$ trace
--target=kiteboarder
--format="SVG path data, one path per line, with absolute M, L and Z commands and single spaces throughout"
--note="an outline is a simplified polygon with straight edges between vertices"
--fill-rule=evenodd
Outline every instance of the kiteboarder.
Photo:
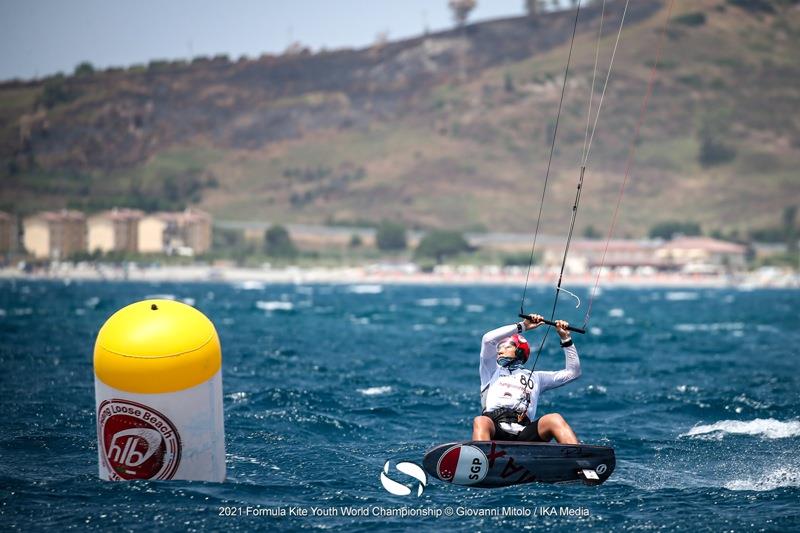
M 577 436 L 559 413 L 550 413 L 535 419 L 539 395 L 544 391 L 564 385 L 578 378 L 581 373 L 579 357 L 568 330 L 569 323 L 562 320 L 555 321 L 556 327 L 566 359 L 566 368 L 558 371 L 531 371 L 524 368 L 530 354 L 530 345 L 522 335 L 523 331 L 535 329 L 545 322 L 541 315 L 532 314 L 518 323 L 500 327 L 483 335 L 480 357 L 481 399 L 483 411 L 481 415 L 474 418 L 472 439 L 476 441 L 500 440 L 538 442 L 547 442 L 554 438 L 561 444 L 578 444 Z

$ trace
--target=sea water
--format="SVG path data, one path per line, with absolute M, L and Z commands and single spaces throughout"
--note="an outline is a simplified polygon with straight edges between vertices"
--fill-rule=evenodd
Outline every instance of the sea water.
M 797 530 L 800 526 L 800 368 L 800 291 L 683 289 L 606 289 L 594 303 L 589 335 L 574 335 L 584 375 L 577 381 L 542 395 L 538 413 L 561 412 L 584 442 L 615 447 L 618 467 L 608 482 L 598 487 L 532 484 L 493 490 L 459 487 L 428 479 L 419 496 L 419 482 L 394 469 L 398 462 L 421 463 L 425 450 L 442 443 L 470 438 L 472 418 L 479 413 L 478 353 L 483 332 L 516 319 L 520 287 L 294 285 L 169 283 L 40 282 L 0 281 L 0 349 L 2 409 L 0 424 L 0 519 L 5 530 L 294 530 L 399 531 L 417 529 L 489 530 L 502 527 L 573 531 L 579 529 Z M 105 320 L 123 305 L 154 295 L 190 302 L 213 320 L 221 336 L 228 480 L 224 483 L 178 482 L 102 482 L 97 476 L 92 357 L 95 335 Z M 536 369 L 562 369 L 565 360 L 551 332 Z M 527 311 L 545 312 L 551 308 L 553 289 L 538 288 L 528 292 Z M 586 291 L 576 291 L 585 303 L 579 310 L 567 298 L 557 315 L 580 325 L 585 311 Z M 384 490 L 379 477 L 385 466 L 389 477 L 409 487 L 410 495 L 398 497 Z M 527 334 L 536 345 L 543 329 Z

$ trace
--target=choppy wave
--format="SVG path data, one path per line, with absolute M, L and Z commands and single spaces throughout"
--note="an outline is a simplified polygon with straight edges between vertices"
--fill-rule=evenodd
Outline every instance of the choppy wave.
M 677 324 L 673 327 L 676 331 L 685 332 L 692 332 L 701 331 L 705 332 L 710 331 L 736 331 L 744 329 L 745 324 L 741 322 L 725 322 L 723 323 L 703 323 L 693 324 L 689 323 L 685 324 Z
M 462 301 L 459 297 L 455 297 L 453 298 L 423 298 L 416 301 L 417 305 L 424 307 L 446 306 L 450 306 L 457 307 L 461 305 Z
M 143 507 L 159 529 L 253 529 L 253 520 L 231 521 L 208 511 L 215 505 L 282 507 L 291 505 L 393 507 L 401 505 L 505 508 L 511 496 L 521 506 L 580 503 L 594 518 L 566 517 L 540 523 L 557 531 L 584 529 L 798 530 L 797 502 L 800 491 L 800 395 L 800 375 L 793 371 L 792 348 L 800 343 L 796 309 L 800 308 L 800 291 L 712 291 L 677 288 L 607 290 L 595 312 L 589 339 L 583 339 L 584 378 L 541 397 L 541 412 L 563 411 L 584 442 L 612 446 L 617 450 L 617 468 L 607 484 L 597 489 L 528 485 L 499 490 L 473 490 L 431 480 L 421 498 L 401 501 L 382 489 L 378 475 L 386 460 L 420 462 L 431 445 L 469 438 L 471 420 L 479 408 L 478 351 L 482 333 L 514 319 L 518 287 L 383 285 L 381 294 L 357 294 L 348 288 L 369 283 L 295 285 L 251 283 L 247 291 L 227 280 L 206 283 L 75 283 L 66 291 L 60 283 L 0 280 L 1 358 L 9 376 L 2 384 L 10 403 L 0 420 L 1 480 L 13 494 L 2 520 L 11 529 L 23 529 L 34 518 L 41 529 L 107 528 L 109 524 L 139 524 Z M 93 337 L 111 312 L 156 291 L 194 300 L 217 326 L 223 345 L 225 432 L 228 445 L 227 483 L 143 482 L 110 486 L 98 483 L 95 438 L 86 432 L 94 378 L 84 370 Z M 301 529 L 357 529 L 372 533 L 382 529 L 486 529 L 531 527 L 531 520 L 523 517 L 359 518 L 327 517 L 269 520 L 276 533 Z M 562 369 L 563 356 L 551 336 L 537 368 Z M 696 301 L 664 301 L 669 291 L 697 293 Z M 533 288 L 532 311 L 551 294 L 549 288 Z M 563 317 L 576 322 L 584 312 L 566 306 Z M 709 325 L 709 330 L 675 329 L 677 323 Z M 686 513 L 686 509 L 714 508 L 714 514 Z M 608 317 L 612 309 L 624 310 L 623 317 Z M 731 342 L 737 333 L 747 333 L 743 342 Z M 625 321 L 635 319 L 638 333 Z M 734 293 L 732 305 L 723 304 Z
M 359 392 L 364 395 L 369 396 L 381 395 L 390 393 L 392 390 L 392 386 L 379 386 L 377 387 L 371 387 L 362 389 L 358 389 L 358 393 Z
M 258 281 L 244 281 L 239 283 L 235 284 L 235 287 L 241 290 L 256 290 L 260 291 L 265 289 L 265 283 Z
M 664 299 L 670 301 L 684 301 L 695 300 L 699 298 L 699 293 L 695 292 L 683 291 L 672 291 L 666 293 Z
M 739 491 L 767 491 L 785 487 L 800 487 L 800 469 L 789 467 L 780 467 L 773 470 L 768 471 L 758 476 L 741 479 L 733 480 L 724 484 L 726 489 Z
M 172 300 L 176 300 L 176 296 L 173 294 L 165 293 L 163 294 L 150 294 L 145 296 L 144 299 L 151 299 Z
M 707 425 L 698 425 L 692 428 L 686 433 L 679 435 L 684 437 L 708 436 L 714 438 L 721 438 L 726 434 L 736 434 L 760 436 L 770 439 L 788 438 L 800 436 L 800 421 L 781 421 L 770 418 L 768 419 L 756 419 L 749 421 L 725 420 Z
M 274 311 L 278 310 L 283 311 L 287 311 L 291 310 L 295 307 L 291 302 L 281 301 L 257 301 L 255 305 L 258 308 L 265 311 Z
M 348 292 L 355 294 L 379 294 L 383 292 L 383 286 L 378 284 L 361 284 L 359 285 L 353 285 L 348 288 Z

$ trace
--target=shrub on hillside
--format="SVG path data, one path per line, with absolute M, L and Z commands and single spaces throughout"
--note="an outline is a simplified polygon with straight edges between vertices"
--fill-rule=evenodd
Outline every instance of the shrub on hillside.
M 287 229 L 279 224 L 271 227 L 266 231 L 264 239 L 265 249 L 266 254 L 273 257 L 280 257 L 289 258 L 297 256 L 297 251 Z
M 44 82 L 42 92 L 39 98 L 40 103 L 49 109 L 61 104 L 66 103 L 72 100 L 74 96 L 67 83 L 63 75 L 59 74 L 48 79 Z
M 691 12 L 679 16 L 675 18 L 675 22 L 681 24 L 689 26 L 700 26 L 705 24 L 706 20 L 706 15 L 701 12 Z
M 650 230 L 649 234 L 650 238 L 660 238 L 668 240 L 677 235 L 692 236 L 698 236 L 702 234 L 700 226 L 696 222 L 688 221 L 664 221 L 653 226 Z
M 737 152 L 735 148 L 724 143 L 711 138 L 705 138 L 701 140 L 701 144 L 698 159 L 702 166 L 709 167 L 726 163 L 735 159 Z
M 462 233 L 454 231 L 435 230 L 428 233 L 420 242 L 415 252 L 415 258 L 426 258 L 435 259 L 437 263 L 441 263 L 445 258 L 472 251 L 472 249 L 465 239 Z
M 94 74 L 95 70 L 92 64 L 88 61 L 84 61 L 79 64 L 75 67 L 74 74 L 76 76 L 82 76 Z
M 401 224 L 389 221 L 383 221 L 377 229 L 376 236 L 376 244 L 379 249 L 385 251 L 396 251 L 403 250 L 407 247 L 406 236 L 406 228 Z

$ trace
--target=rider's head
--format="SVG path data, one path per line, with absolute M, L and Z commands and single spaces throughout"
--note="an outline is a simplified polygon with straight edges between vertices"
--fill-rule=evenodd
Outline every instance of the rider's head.
M 504 340 L 497 345 L 497 359 L 501 366 L 507 366 L 512 362 L 517 360 L 523 364 L 526 363 L 530 355 L 530 345 L 522 335 L 516 334 Z

